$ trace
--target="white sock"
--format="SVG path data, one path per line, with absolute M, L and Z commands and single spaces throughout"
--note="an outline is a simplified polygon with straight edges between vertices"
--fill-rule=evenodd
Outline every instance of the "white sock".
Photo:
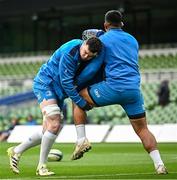
M 85 129 L 85 124 L 78 124 L 80 125 L 76 125 L 77 139 L 77 143 L 81 143 L 85 140 L 86 136 Z
M 149 153 L 149 154 L 152 159 L 154 163 L 155 168 L 156 168 L 160 165 L 164 165 L 163 161 L 162 160 L 160 155 L 159 150 L 154 150 Z
M 28 149 L 35 146 L 39 145 L 41 142 L 42 136 L 42 134 L 43 136 L 42 131 L 38 131 L 40 132 L 36 132 L 30 137 L 25 141 L 20 144 L 14 148 L 14 152 L 18 154 L 21 154 Z
M 43 134 L 41 144 L 40 155 L 39 164 L 45 164 L 47 161 L 48 156 L 49 152 L 50 151 L 53 144 L 54 144 L 55 140 L 57 137 L 58 136 L 48 131 L 45 131 L 44 136 Z

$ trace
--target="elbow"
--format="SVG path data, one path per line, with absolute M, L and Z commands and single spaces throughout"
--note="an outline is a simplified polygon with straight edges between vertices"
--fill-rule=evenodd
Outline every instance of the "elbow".
M 98 69 L 94 68 L 88 72 L 88 77 L 92 77 L 95 73 L 96 75 L 97 70 Z

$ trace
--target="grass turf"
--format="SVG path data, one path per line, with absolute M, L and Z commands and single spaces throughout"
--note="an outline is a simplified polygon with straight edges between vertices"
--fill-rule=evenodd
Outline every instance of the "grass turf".
M 159 144 L 159 148 L 161 152 L 162 157 L 168 169 L 169 173 L 168 175 L 157 175 L 155 174 L 153 165 L 151 160 L 147 153 L 144 150 L 141 144 L 135 143 L 123 143 L 107 144 L 109 143 L 92 144 L 92 150 L 88 153 L 86 153 L 82 159 L 75 161 L 71 161 L 70 158 L 73 148 L 73 144 L 55 144 L 52 148 L 58 148 L 63 152 L 64 156 L 62 161 L 58 162 L 49 162 L 48 165 L 51 170 L 53 170 L 56 174 L 55 176 L 47 177 L 39 177 L 35 175 L 35 172 L 38 160 L 39 152 L 39 147 L 36 147 L 25 152 L 22 157 L 19 165 L 21 173 L 18 176 L 12 173 L 9 168 L 9 161 L 6 152 L 7 148 L 15 144 L 1 143 L 0 146 L 0 179 L 65 179 L 177 179 L 177 143 L 167 143 Z

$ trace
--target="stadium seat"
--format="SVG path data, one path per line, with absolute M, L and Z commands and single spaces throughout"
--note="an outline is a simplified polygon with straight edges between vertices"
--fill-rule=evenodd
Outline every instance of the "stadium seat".
M 170 104 L 163 108 L 158 105 L 158 101 L 157 92 L 160 82 L 148 83 L 144 83 L 141 87 L 143 94 L 145 102 L 145 107 L 147 111 L 147 119 L 150 124 L 177 123 L 177 115 L 177 82 L 170 81 L 169 85 L 170 89 Z M 15 77 L 17 80 L 20 76 L 33 78 L 41 65 L 45 62 L 46 59 L 40 60 L 43 58 L 40 53 L 36 54 L 32 53 L 24 54 L 17 53 L 10 57 L 11 61 L 16 60 L 16 57 L 20 58 L 18 62 L 8 63 L 0 63 L 0 77 Z M 88 112 L 88 122 L 95 124 L 128 124 L 129 121 L 125 113 L 119 105 L 108 106 L 99 108 L 95 108 Z M 161 71 L 162 69 L 167 70 L 171 69 L 176 70 L 177 68 L 177 55 L 168 54 L 168 56 L 164 55 L 156 56 L 158 55 L 146 56 L 140 57 L 140 71 L 147 71 L 151 72 L 151 70 L 157 71 Z M 7 126 L 8 123 L 12 117 L 18 116 L 23 122 L 29 114 L 33 114 L 34 118 L 38 120 L 38 124 L 42 122 L 42 115 L 38 105 L 37 104 L 30 105 L 26 104 L 26 105 L 22 107 L 10 108 L 6 114 L 2 114 L 0 120 L 0 129 L 3 129 L 3 126 Z M 0 98 L 19 93 L 25 92 L 31 90 L 31 86 L 15 85 L 9 85 L 0 88 Z M 73 123 L 71 101 L 66 99 L 67 107 L 67 120 L 63 123 L 69 124 Z M 26 57 L 28 58 L 35 55 L 35 56 L 37 58 L 41 57 L 39 61 L 24 61 L 20 62 L 20 59 Z M 46 53 L 47 56 L 50 53 Z M 1 55 L 1 60 L 3 60 Z M 7 56 L 4 57 L 7 58 Z

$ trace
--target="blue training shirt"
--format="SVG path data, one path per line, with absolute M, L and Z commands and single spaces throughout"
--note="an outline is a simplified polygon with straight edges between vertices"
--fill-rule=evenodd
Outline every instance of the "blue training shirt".
M 61 100 L 69 96 L 77 105 L 81 107 L 85 106 L 86 102 L 82 96 L 80 96 L 76 89 L 76 84 L 77 82 L 77 86 L 92 79 L 101 66 L 103 62 L 104 56 L 104 49 L 102 49 L 101 53 L 96 57 L 90 61 L 80 74 L 76 77 L 77 71 L 83 62 L 80 57 L 80 48 L 83 42 L 83 41 L 78 39 L 74 39 L 66 43 L 59 48 L 54 53 L 46 63 L 42 65 L 38 73 L 34 79 L 34 81 L 38 81 L 47 86 L 51 86 L 54 88 L 57 95 Z
M 105 70 L 106 81 L 110 86 L 113 89 L 119 91 L 119 90 L 130 89 L 139 89 L 140 83 L 140 76 L 138 62 L 138 50 L 139 48 L 137 40 L 131 35 L 125 32 L 121 29 L 116 28 L 112 28 L 103 35 L 100 36 L 100 40 L 101 40 L 105 47 Z

